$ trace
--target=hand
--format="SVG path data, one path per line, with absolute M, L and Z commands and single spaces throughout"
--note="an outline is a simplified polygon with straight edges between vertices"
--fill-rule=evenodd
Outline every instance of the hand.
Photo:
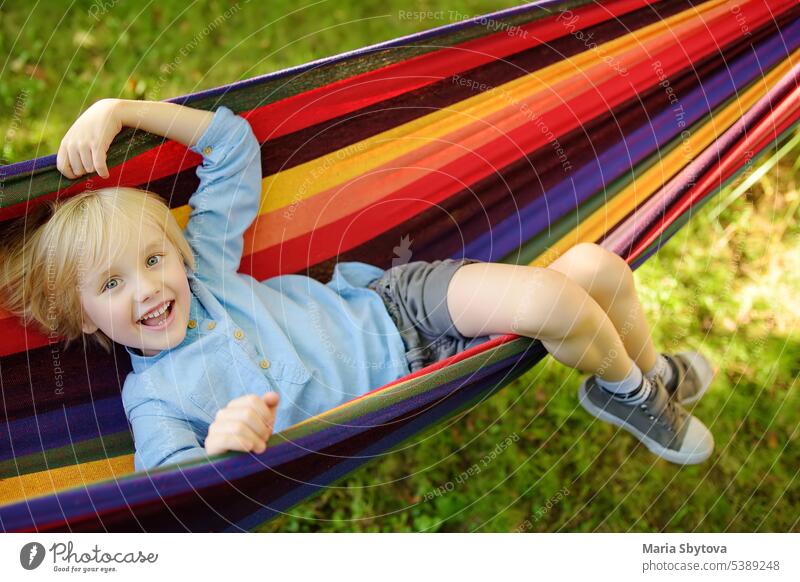
M 210 427 L 205 443 L 205 449 L 208 456 L 230 451 L 254 452 L 259 454 L 265 451 L 267 442 L 272 433 L 277 408 L 279 401 L 279 395 L 274 392 L 267 392 L 263 396 L 249 395 L 232 400 L 227 406 L 219 411 Z
M 110 145 L 114 138 L 122 129 L 122 121 L 117 112 L 118 99 L 103 99 L 90 106 L 72 125 L 62 140 L 57 156 L 57 167 L 62 174 L 71 179 L 75 179 L 84 174 L 96 171 L 103 178 L 109 177 L 106 161 L 106 154 Z

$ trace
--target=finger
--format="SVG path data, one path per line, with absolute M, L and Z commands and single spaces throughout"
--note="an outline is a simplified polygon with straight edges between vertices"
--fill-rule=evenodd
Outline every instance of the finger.
M 207 454 L 214 455 L 225 453 L 230 451 L 247 452 L 250 450 L 250 446 L 245 446 L 242 442 L 240 438 L 234 438 L 227 434 L 218 434 L 214 435 L 210 435 L 206 438 L 205 447 Z
M 246 427 L 235 421 L 216 421 L 209 429 L 209 433 L 207 437 L 207 442 L 212 441 L 216 449 L 226 450 L 247 451 L 256 446 L 259 440 L 255 434 Z
M 93 163 L 96 170 L 99 175 L 103 178 L 109 178 L 109 173 L 106 162 L 106 151 L 101 147 L 97 147 L 92 150 Z
M 231 422 L 244 424 L 263 440 L 267 439 L 270 435 L 269 415 L 265 411 L 263 413 L 252 408 L 246 408 L 235 407 L 223 409 L 217 417 L 223 422 Z
M 77 177 L 82 175 L 86 173 L 83 167 L 80 156 L 77 146 L 68 146 L 68 154 L 70 163 L 74 176 Z
M 222 423 L 217 430 L 217 437 L 223 444 L 227 450 L 233 450 L 245 452 L 253 450 L 257 452 L 262 452 L 265 448 L 265 439 L 261 438 L 248 426 L 241 422 L 231 421 Z
M 277 407 L 280 401 L 280 397 L 278 393 L 270 391 L 265 393 L 262 398 L 265 404 L 269 407 L 273 408 Z
M 57 154 L 57 167 L 61 173 L 65 176 L 70 179 L 74 179 L 75 177 L 70 165 L 67 150 L 62 141 L 62 143 Z
M 92 158 L 92 154 L 90 146 L 87 143 L 79 148 L 79 154 L 81 158 L 81 161 L 86 172 L 87 173 L 94 172 L 94 166 Z
M 255 394 L 251 394 L 231 401 L 226 408 L 237 409 L 252 409 L 256 411 L 263 420 L 264 424 L 268 422 L 270 418 L 268 408 L 264 401 Z

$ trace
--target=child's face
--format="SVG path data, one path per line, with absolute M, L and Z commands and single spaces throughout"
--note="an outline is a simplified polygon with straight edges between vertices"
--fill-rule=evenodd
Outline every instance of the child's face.
M 190 290 L 183 261 L 178 251 L 160 229 L 144 224 L 140 233 L 131 235 L 128 245 L 123 250 L 116 263 L 103 270 L 86 273 L 80 289 L 85 320 L 83 331 L 90 334 L 99 329 L 115 342 L 141 351 L 143 355 L 150 356 L 179 345 L 185 338 L 190 306 Z M 164 314 L 147 320 L 150 325 L 142 322 L 143 316 L 158 312 L 165 304 L 170 305 Z

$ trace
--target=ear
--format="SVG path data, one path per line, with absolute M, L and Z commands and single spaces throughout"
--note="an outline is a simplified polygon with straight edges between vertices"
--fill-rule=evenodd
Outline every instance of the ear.
M 92 322 L 89 320 L 90 321 L 85 321 L 82 326 L 82 329 L 84 333 L 88 334 L 92 334 L 96 332 L 99 328 Z
M 81 307 L 82 313 L 82 331 L 86 334 L 93 334 L 99 329 L 88 315 L 82 305 Z

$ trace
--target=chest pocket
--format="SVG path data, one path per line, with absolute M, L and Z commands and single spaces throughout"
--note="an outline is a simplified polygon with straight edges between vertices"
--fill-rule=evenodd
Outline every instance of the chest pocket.
M 264 369 L 254 362 L 254 357 L 248 354 L 243 347 L 229 340 L 222 334 L 214 334 L 203 339 L 208 340 L 203 347 L 202 363 L 204 370 L 196 387 L 188 396 L 207 416 L 207 422 L 212 422 L 218 411 L 226 406 L 231 400 L 250 394 L 261 395 L 269 391 L 278 392 L 283 403 L 296 401 L 301 390 L 311 379 L 311 375 L 305 366 L 277 362 Z

